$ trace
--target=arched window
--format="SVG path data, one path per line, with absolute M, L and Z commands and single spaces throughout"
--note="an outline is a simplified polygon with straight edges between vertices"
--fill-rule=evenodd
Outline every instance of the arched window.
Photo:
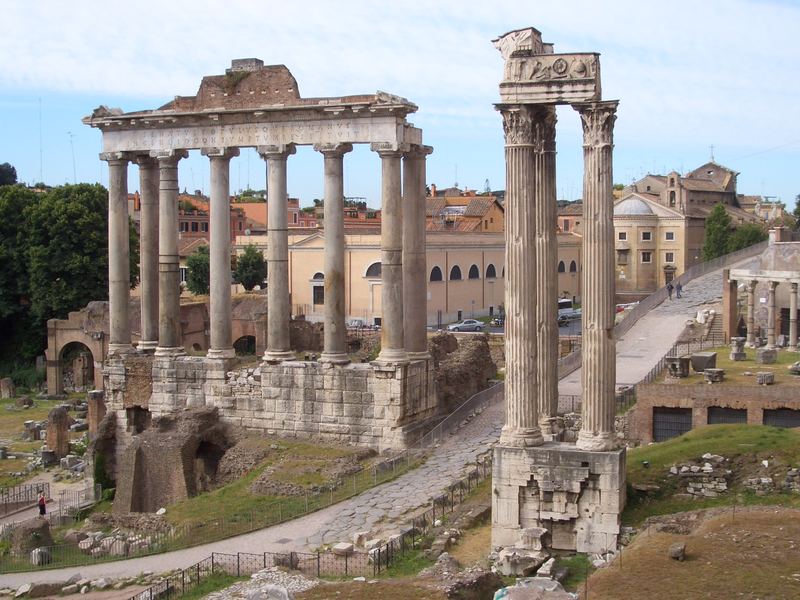
M 430 277 L 429 281 L 434 282 L 438 282 L 443 280 L 443 275 L 441 270 L 438 266 L 434 266 L 430 273 Z
M 564 273 L 565 271 L 565 265 L 564 261 L 559 261 L 557 271 L 560 273 Z
M 456 266 L 453 266 L 450 272 L 450 276 L 449 279 L 452 280 L 461 280 L 462 278 L 462 274 L 460 269 L 459 266 L 455 265 Z
M 479 279 L 480 277 L 480 273 L 477 265 L 473 265 L 470 267 L 468 275 L 468 279 Z
M 324 280 L 324 274 L 320 272 L 316 272 L 313 277 L 312 279 L 315 280 Z
M 375 262 L 370 265 L 366 270 L 365 277 L 370 278 L 380 278 L 382 271 L 382 266 L 380 262 Z
M 670 206 L 675 206 L 676 202 L 676 194 L 674 190 L 669 192 L 669 200 Z
M 577 266 L 576 261 L 572 260 L 569 267 L 569 272 L 573 273 L 577 272 Z
M 494 265 L 490 263 L 487 267 L 485 277 L 488 279 L 493 279 L 497 277 L 496 273 L 496 269 Z

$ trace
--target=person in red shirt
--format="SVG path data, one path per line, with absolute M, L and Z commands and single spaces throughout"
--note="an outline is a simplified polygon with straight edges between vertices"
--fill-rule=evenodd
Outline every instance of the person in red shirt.
M 38 499 L 39 514 L 43 517 L 46 513 L 46 500 L 45 496 L 43 492 L 40 492 Z

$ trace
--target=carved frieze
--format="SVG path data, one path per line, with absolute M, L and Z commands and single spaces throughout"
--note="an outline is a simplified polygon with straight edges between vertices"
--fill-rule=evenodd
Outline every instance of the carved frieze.
M 601 93 L 599 55 L 595 53 L 582 53 L 578 54 L 542 54 L 526 56 L 513 55 L 505 60 L 503 80 L 500 85 L 501 101 L 505 103 L 523 103 L 538 104 L 586 102 L 600 100 Z

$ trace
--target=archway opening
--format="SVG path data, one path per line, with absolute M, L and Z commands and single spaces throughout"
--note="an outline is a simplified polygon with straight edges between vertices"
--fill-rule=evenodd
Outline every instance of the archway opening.
M 59 359 L 62 373 L 63 389 L 65 393 L 86 391 L 94 387 L 94 358 L 89 347 L 80 342 L 70 342 L 61 349 Z
M 233 344 L 234 349 L 237 356 L 247 356 L 256 354 L 256 337 L 248 334 L 237 339 Z
M 196 492 L 199 493 L 212 490 L 214 482 L 221 458 L 225 452 L 223 448 L 213 442 L 205 441 L 201 441 L 197 449 L 195 459 L 195 472 Z

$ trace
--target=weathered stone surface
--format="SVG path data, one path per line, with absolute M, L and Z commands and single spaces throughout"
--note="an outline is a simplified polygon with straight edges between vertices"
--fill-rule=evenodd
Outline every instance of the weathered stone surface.
M 27 595 L 32 587 L 33 584 L 27 583 L 20 586 L 16 591 L 14 597 L 17 598 L 23 597 Z
M 354 551 L 354 547 L 352 543 L 341 542 L 332 546 L 331 550 L 335 554 L 341 556 L 346 556 L 352 554 Z
M 756 372 L 756 383 L 760 385 L 773 385 L 775 381 L 773 372 Z
M 682 356 L 680 357 L 667 357 L 665 360 L 666 365 L 669 376 L 676 378 L 684 378 L 689 376 L 689 366 L 690 361 L 688 356 Z
M 11 545 L 12 553 L 23 556 L 26 555 L 35 548 L 54 545 L 50 529 L 50 524 L 48 520 L 40 516 L 20 522 L 14 529 L 11 538 Z
M 498 553 L 498 557 L 495 563 L 495 567 L 500 574 L 507 576 L 525 576 L 533 574 L 545 561 L 549 556 L 546 552 L 530 550 L 529 549 L 510 546 L 504 548 Z
M 690 359 L 692 368 L 695 372 L 703 372 L 707 369 L 716 367 L 717 352 L 696 352 L 692 354 Z
M 682 542 L 678 543 L 671 544 L 668 550 L 668 556 L 674 560 L 683 561 L 685 557 L 686 549 L 686 544 Z
M 758 348 L 756 351 L 756 364 L 773 364 L 777 362 L 777 355 L 778 351 L 774 348 Z
M 703 372 L 704 377 L 707 383 L 719 383 L 724 381 L 724 377 L 725 373 L 724 369 L 712 368 L 706 368 Z
M 37 583 L 33 583 L 29 592 L 28 593 L 28 598 L 38 598 L 57 595 L 63 586 L 63 582 L 48 583 L 46 582 L 39 582 Z
M 800 361 L 799 361 L 789 365 L 788 369 L 790 374 L 796 375 L 800 375 Z
M 48 564 L 52 561 L 52 557 L 49 549 L 44 547 L 36 548 L 30 552 L 30 561 L 31 565 L 36 566 L 43 566 Z
M 729 358 L 733 361 L 742 361 L 746 360 L 746 354 L 744 350 L 744 346 L 746 341 L 746 337 L 730 337 L 731 345 L 731 350 Z
M 12 379 L 8 377 L 0 379 L 0 399 L 10 399 L 14 397 L 16 393 L 15 386 Z
M 71 424 L 71 420 L 66 410 L 62 407 L 55 407 L 48 415 L 47 438 L 47 447 L 54 453 L 56 458 L 60 459 L 66 456 L 69 452 L 69 428 Z

